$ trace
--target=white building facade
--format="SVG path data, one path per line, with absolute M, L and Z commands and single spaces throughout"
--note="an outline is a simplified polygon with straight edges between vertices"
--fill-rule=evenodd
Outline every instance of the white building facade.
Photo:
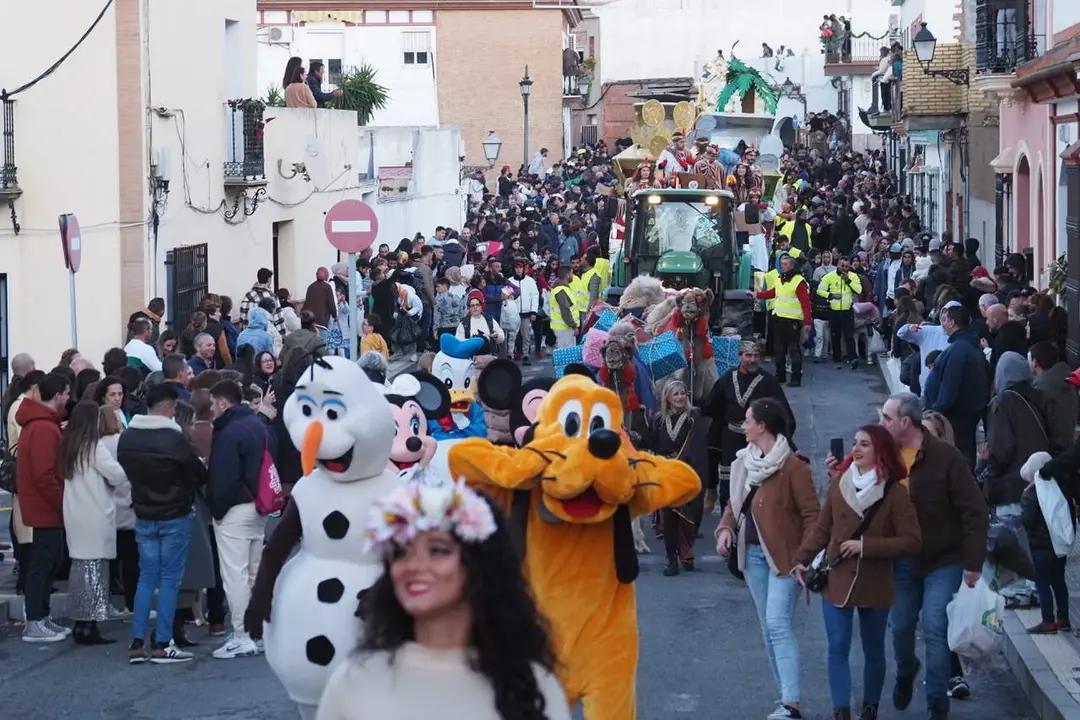
M 66 271 L 56 222 L 60 213 L 75 213 L 82 228 L 82 266 L 76 279 L 78 349 L 97 363 L 109 347 L 124 345 L 126 318 L 156 296 L 166 299 L 166 322 L 179 330 L 206 291 L 233 297 L 237 306 L 261 266 L 275 269 L 275 282 L 301 295 L 318 267 L 338 260 L 322 231 L 324 213 L 337 201 L 375 190 L 375 181 L 360 179 L 356 113 L 322 110 L 263 109 L 250 99 L 257 95 L 255 0 L 196 0 L 182 4 L 122 0 L 78 5 L 47 0 L 30 6 L 18 2 L 4 10 L 7 33 L 0 49 L 1 86 L 14 90 L 56 61 L 93 25 L 87 39 L 55 71 L 3 103 L 4 157 L 0 157 L 0 201 L 5 222 L 0 222 L 0 364 L 16 352 L 30 352 L 42 367 L 51 367 L 71 341 Z M 38 22 L 43 11 L 53 20 L 47 27 Z

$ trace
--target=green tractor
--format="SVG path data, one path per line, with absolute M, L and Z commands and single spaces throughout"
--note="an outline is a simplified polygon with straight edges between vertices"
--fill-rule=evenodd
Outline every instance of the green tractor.
M 638 191 L 627 199 L 623 247 L 612 246 L 613 285 L 625 288 L 634 277 L 647 275 L 659 278 L 666 287 L 673 289 L 695 287 L 712 289 L 716 301 L 711 316 L 720 324 L 729 301 L 745 302 L 749 283 L 741 274 L 742 250 L 736 241 L 733 194 L 728 190 L 678 189 L 647 189 Z

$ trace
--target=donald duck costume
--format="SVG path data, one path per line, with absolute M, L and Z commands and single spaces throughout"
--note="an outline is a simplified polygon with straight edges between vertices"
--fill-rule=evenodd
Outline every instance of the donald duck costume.
M 474 357 L 483 348 L 485 341 L 479 337 L 461 340 L 450 334 L 443 334 L 440 339 L 440 352 L 435 356 L 431 371 L 446 387 L 450 396 L 450 412 L 446 416 L 429 421 L 428 428 L 430 435 L 439 441 L 456 440 L 472 437 L 487 437 L 487 431 L 483 409 L 477 400 Z

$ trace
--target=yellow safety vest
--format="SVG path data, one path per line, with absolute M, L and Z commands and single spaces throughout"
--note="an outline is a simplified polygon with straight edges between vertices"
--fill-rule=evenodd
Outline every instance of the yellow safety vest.
M 841 279 L 837 271 L 832 271 L 823 277 L 819 284 L 817 294 L 821 297 L 829 299 L 830 309 L 836 311 L 846 311 L 852 308 L 856 294 L 862 291 L 860 280 L 856 274 L 849 272 L 849 279 Z M 840 300 L 828 298 L 832 293 L 840 293 Z
M 552 331 L 576 329 L 575 327 L 567 324 L 564 320 L 558 299 L 559 294 L 567 294 L 572 304 L 574 299 L 570 287 L 566 285 L 558 285 L 551 289 L 549 298 L 550 310 L 549 320 Z
M 574 309 L 576 314 L 580 315 L 586 312 L 588 308 L 588 301 L 589 297 L 588 288 L 586 284 L 581 276 L 574 275 L 570 281 L 569 286 L 574 302 Z
M 764 290 L 767 291 L 775 288 L 779 278 L 779 273 L 775 268 L 765 273 L 764 280 Z M 775 298 L 770 298 L 766 300 L 766 307 L 767 311 L 771 312 L 775 303 Z
M 795 273 L 790 282 L 785 282 L 778 278 L 775 288 L 776 293 L 773 311 L 778 318 L 800 320 L 804 320 L 803 308 L 797 294 L 798 286 L 806 280 L 800 275 Z
M 601 277 L 600 298 L 604 302 L 606 299 L 608 290 L 611 284 L 611 265 L 609 260 L 604 258 L 599 258 L 595 261 L 594 268 Z
M 585 298 L 586 304 L 585 311 L 588 311 L 588 302 L 591 296 L 589 292 L 593 277 L 600 277 L 600 274 L 594 266 L 585 272 L 581 277 L 582 283 L 585 289 Z M 604 299 L 603 286 L 603 281 L 601 276 L 597 298 L 602 301 Z

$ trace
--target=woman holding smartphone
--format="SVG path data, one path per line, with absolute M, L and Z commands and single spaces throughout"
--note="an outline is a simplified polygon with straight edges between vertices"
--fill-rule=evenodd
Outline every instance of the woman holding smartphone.
M 835 720 L 851 720 L 852 683 L 849 660 L 855 612 L 859 614 L 859 628 L 864 657 L 863 702 L 859 720 L 876 720 L 886 672 L 885 635 L 893 599 L 893 558 L 916 554 L 921 546 L 921 534 L 916 514 L 902 481 L 907 474 L 893 437 L 880 425 L 865 425 L 857 431 L 851 454 L 838 463 L 832 454 L 829 459 L 830 484 L 822 510 L 810 534 L 795 555 L 794 576 L 801 586 L 811 560 L 824 549 L 824 565 L 830 567 L 821 600 L 828 643 L 828 673 Z

